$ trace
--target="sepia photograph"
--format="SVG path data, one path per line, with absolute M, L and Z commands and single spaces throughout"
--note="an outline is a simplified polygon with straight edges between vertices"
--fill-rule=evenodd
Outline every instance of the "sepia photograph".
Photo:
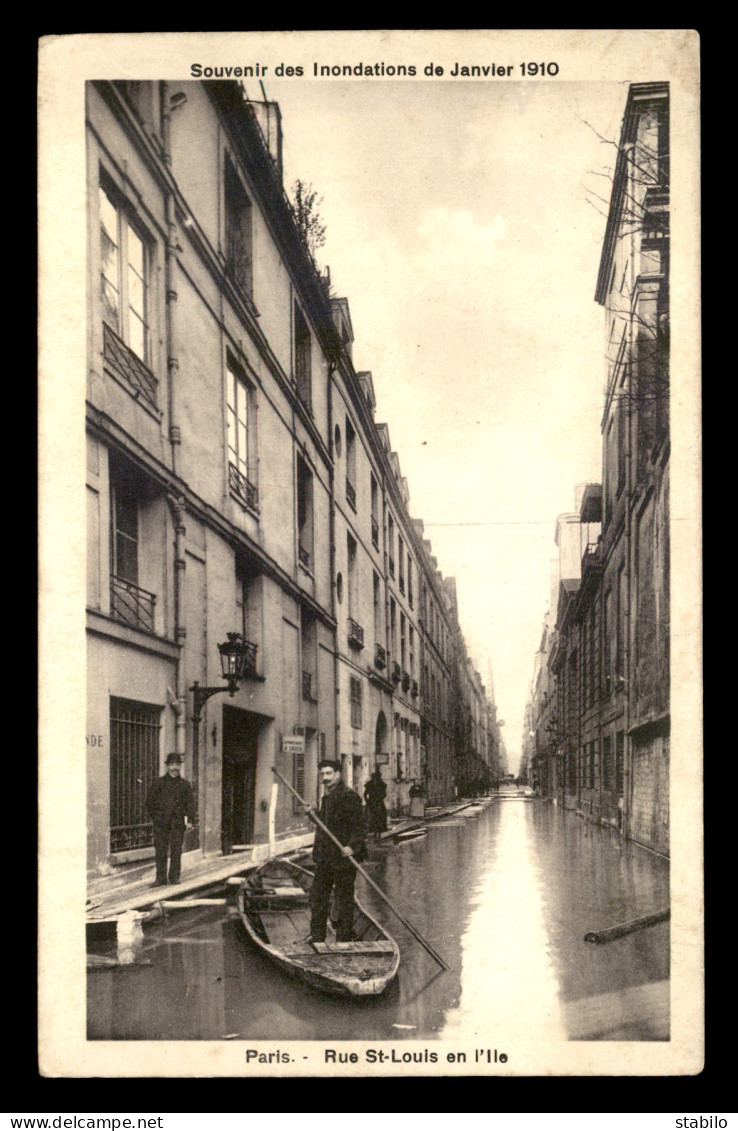
M 50 37 L 41 41 L 39 65 L 41 622 L 53 644 L 41 663 L 39 1028 L 41 1073 L 48 1076 L 695 1075 L 703 1060 L 699 302 L 699 45 L 695 31 L 467 31 L 157 33 Z

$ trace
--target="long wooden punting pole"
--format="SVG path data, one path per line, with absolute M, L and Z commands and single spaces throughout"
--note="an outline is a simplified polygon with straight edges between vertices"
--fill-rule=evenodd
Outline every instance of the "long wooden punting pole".
M 670 919 L 670 909 L 666 908 L 655 913 L 608 928 L 601 931 L 590 931 L 584 937 L 584 941 L 599 944 L 607 943 L 637 930 L 651 926 L 663 921 Z
M 355 859 L 352 855 L 346 857 L 356 870 L 387 905 L 410 933 L 424 948 L 443 970 L 450 970 L 449 966 L 423 937 L 415 927 L 400 913 L 387 896 Z M 273 766 L 271 771 L 275 776 L 294 796 L 306 809 L 311 820 L 318 825 L 336 846 L 342 851 L 344 847 L 338 839 L 322 822 L 315 811 L 282 776 Z

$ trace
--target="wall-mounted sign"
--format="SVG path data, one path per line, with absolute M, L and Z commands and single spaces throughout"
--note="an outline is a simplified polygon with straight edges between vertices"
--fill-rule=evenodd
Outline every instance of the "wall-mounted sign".
M 281 742 L 281 752 L 288 755 L 303 754 L 305 750 L 305 735 L 297 735 L 295 736 L 283 736 Z
M 390 753 L 376 753 L 376 765 L 388 765 L 390 761 Z

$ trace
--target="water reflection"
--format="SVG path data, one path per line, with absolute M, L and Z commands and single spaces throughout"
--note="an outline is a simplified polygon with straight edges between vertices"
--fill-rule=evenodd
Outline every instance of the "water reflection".
M 385 997 L 347 1002 L 327 997 L 287 978 L 250 944 L 233 909 L 203 908 L 177 912 L 146 929 L 135 965 L 96 966 L 88 975 L 88 1034 L 90 1039 L 144 1039 L 397 1040 L 435 1037 L 479 1038 L 494 1046 L 496 1033 L 512 1039 L 640 1039 L 668 1034 L 668 923 L 596 948 L 583 942 L 585 932 L 644 914 L 669 904 L 667 863 L 603 830 L 585 827 L 575 816 L 536 802 L 493 803 L 475 819 L 429 825 L 428 837 L 373 850 L 372 877 L 453 969 L 444 973 L 363 881 L 357 882 L 357 896 L 395 935 L 402 955 L 399 977 Z M 96 946 L 100 957 L 117 955 L 114 941 Z

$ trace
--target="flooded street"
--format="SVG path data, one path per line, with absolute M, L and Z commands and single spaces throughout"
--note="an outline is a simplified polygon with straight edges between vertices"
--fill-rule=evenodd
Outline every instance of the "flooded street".
M 88 973 L 88 1035 L 90 1039 L 166 1040 L 219 1039 L 320 1040 L 390 1040 L 440 1037 L 484 1040 L 485 1045 L 514 1040 L 668 1040 L 669 923 L 664 922 L 600 946 L 583 942 L 586 933 L 652 913 L 669 905 L 668 861 L 550 805 L 511 797 L 493 801 L 480 814 L 428 823 L 428 835 L 401 845 L 373 846 L 368 871 L 393 902 L 452 968 L 444 973 L 359 877 L 357 897 L 391 931 L 400 946 L 402 960 L 397 981 L 382 998 L 347 1001 L 325 997 L 282 975 L 250 944 L 233 907 L 212 907 L 174 912 L 147 926 L 133 965 L 97 966 Z M 102 963 L 117 956 L 114 939 L 87 946 Z

